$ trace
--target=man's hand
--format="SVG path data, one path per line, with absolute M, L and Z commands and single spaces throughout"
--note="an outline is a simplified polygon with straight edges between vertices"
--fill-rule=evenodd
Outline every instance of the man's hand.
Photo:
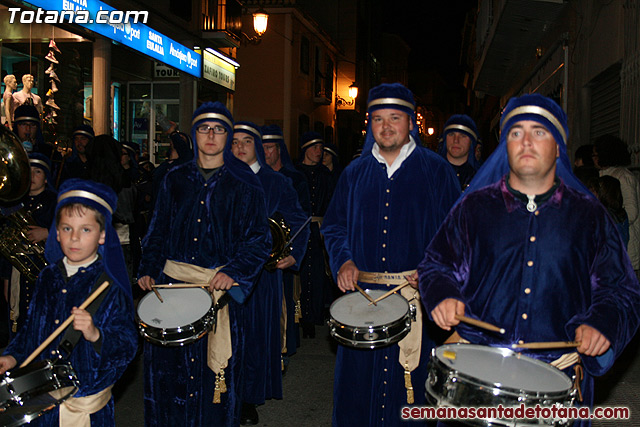
M 419 276 L 417 272 L 417 271 L 412 274 L 405 277 L 409 283 L 412 288 L 417 289 L 419 288 Z
M 230 277 L 224 273 L 218 272 L 212 279 L 209 284 L 209 289 L 211 293 L 215 290 L 229 290 L 233 285 L 235 281 Z
M 355 264 L 352 260 L 348 260 L 341 266 L 337 274 L 337 284 L 340 290 L 344 292 L 351 291 L 355 291 L 354 283 L 357 283 L 359 271 Z
M 465 304 L 457 299 L 448 298 L 439 303 L 431 313 L 431 315 L 437 325 L 444 330 L 450 331 L 452 327 L 457 325 L 461 322 L 455 318 L 455 314 L 464 315 L 465 309 Z
M 85 339 L 90 342 L 96 342 L 100 337 L 100 332 L 94 325 L 92 317 L 88 311 L 76 307 L 72 307 L 71 314 L 75 315 L 73 322 L 73 328 L 78 331 L 82 332 Z
M 46 240 L 48 236 L 48 231 L 46 228 L 32 225 L 30 225 L 27 234 L 28 239 L 33 243 L 41 242 Z
M 155 285 L 155 280 L 149 276 L 143 276 L 138 280 L 138 284 L 141 289 L 144 290 L 151 291 L 152 289 L 152 285 Z
M 276 268 L 281 269 L 283 270 L 292 266 L 295 265 L 296 261 L 294 257 L 290 255 L 281 260 L 276 264 Z
M 576 330 L 575 337 L 575 341 L 580 341 L 581 343 L 577 350 L 578 352 L 586 355 L 587 356 L 598 356 L 603 354 L 610 348 L 610 341 L 596 329 L 588 325 L 582 324 Z
M 1 356 L 0 359 L 0 374 L 3 374 L 17 365 L 17 363 L 16 359 L 12 356 L 7 355 L 9 356 Z

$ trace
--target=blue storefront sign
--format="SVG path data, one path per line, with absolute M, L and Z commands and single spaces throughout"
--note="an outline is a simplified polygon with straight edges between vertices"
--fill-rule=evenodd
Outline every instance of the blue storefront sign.
M 199 78 L 202 76 L 202 59 L 200 54 L 188 48 L 142 23 L 124 22 L 126 17 L 131 17 L 130 21 L 134 21 L 136 16 L 144 16 L 134 11 L 119 11 L 103 2 L 96 0 L 29 0 L 29 3 L 46 11 L 74 11 L 61 15 L 65 22 L 69 22 L 79 25 L 110 39 L 121 43 L 135 50 L 170 66 Z M 55 20 L 53 16 L 44 16 L 44 23 L 54 23 L 46 19 Z M 97 20 L 110 21 L 109 23 L 98 23 Z

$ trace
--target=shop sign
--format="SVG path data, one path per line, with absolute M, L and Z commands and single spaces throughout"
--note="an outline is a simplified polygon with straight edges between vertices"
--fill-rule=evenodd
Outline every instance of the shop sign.
M 156 62 L 154 64 L 154 78 L 179 78 L 180 72 L 162 63 Z
M 199 78 L 202 74 L 202 58 L 200 54 L 190 49 L 145 25 L 136 21 L 139 17 L 148 15 L 148 11 L 127 11 L 120 13 L 112 7 L 98 0 L 29 0 L 28 3 L 48 11 L 74 11 L 80 15 L 80 11 L 89 11 L 89 19 L 70 19 L 70 21 L 113 40 L 121 43 L 137 51 L 155 59 L 169 66 L 185 72 Z M 111 19 L 110 23 L 99 23 L 95 22 L 99 14 L 103 18 Z M 99 11 L 116 11 L 108 14 Z M 82 17 L 86 17 L 86 12 L 82 12 Z M 126 21 L 130 17 L 132 22 Z
M 231 64 L 205 50 L 203 53 L 203 78 L 209 80 L 233 91 L 235 91 L 235 72 L 236 68 Z

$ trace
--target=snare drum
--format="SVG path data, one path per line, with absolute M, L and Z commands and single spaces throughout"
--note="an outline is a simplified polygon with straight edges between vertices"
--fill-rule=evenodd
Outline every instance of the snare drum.
M 433 349 L 428 368 L 428 378 L 426 382 L 427 399 L 438 406 L 455 407 L 496 407 L 500 404 L 504 407 L 518 407 L 522 404 L 528 407 L 533 407 L 537 404 L 548 407 L 557 404 L 567 407 L 573 404 L 575 393 L 571 379 L 561 371 L 546 363 L 517 353 L 509 349 L 467 344 L 448 344 Z M 559 420 L 476 419 L 469 424 L 509 426 L 561 425 Z
M 180 346 L 194 342 L 204 336 L 213 326 L 215 319 L 215 311 L 213 307 L 213 301 L 208 291 L 202 288 L 166 288 L 157 289 L 164 302 L 160 302 L 154 292 L 147 293 L 140 301 L 137 308 L 137 316 L 141 335 L 151 343 L 167 346 Z
M 404 338 L 410 332 L 412 320 L 415 320 L 415 306 L 409 304 L 405 298 L 397 294 L 392 294 L 374 305 L 369 305 L 370 301 L 358 292 L 352 292 L 341 297 L 334 301 L 330 308 L 330 318 L 328 322 L 330 333 L 337 341 L 346 346 L 357 348 L 378 348 L 390 345 Z M 386 291 L 369 289 L 365 291 L 374 299 L 384 294 Z
M 79 384 L 72 366 L 67 361 L 51 360 L 34 362 L 25 367 L 12 370 L 0 378 L 0 426 L 19 426 L 29 422 L 41 415 L 46 411 L 52 409 L 77 392 Z

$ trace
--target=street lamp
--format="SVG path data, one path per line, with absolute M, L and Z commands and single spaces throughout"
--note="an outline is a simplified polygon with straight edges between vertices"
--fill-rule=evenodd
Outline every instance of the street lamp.
M 268 19 L 269 15 L 261 6 L 253 15 L 253 20 L 254 30 L 260 38 L 266 31 L 268 23 Z
M 249 44 L 258 45 L 262 40 L 262 35 L 266 32 L 268 23 L 268 19 L 269 15 L 261 6 L 253 15 L 253 21 L 254 31 L 258 34 L 254 37 L 250 37 L 245 33 L 241 31 L 241 43 L 245 45 Z
M 354 82 L 349 86 L 348 91 L 348 93 L 351 100 L 349 101 L 336 94 L 336 106 L 339 107 L 350 106 L 354 105 L 355 101 L 356 96 L 357 98 L 358 92 L 358 88 L 355 82 Z

